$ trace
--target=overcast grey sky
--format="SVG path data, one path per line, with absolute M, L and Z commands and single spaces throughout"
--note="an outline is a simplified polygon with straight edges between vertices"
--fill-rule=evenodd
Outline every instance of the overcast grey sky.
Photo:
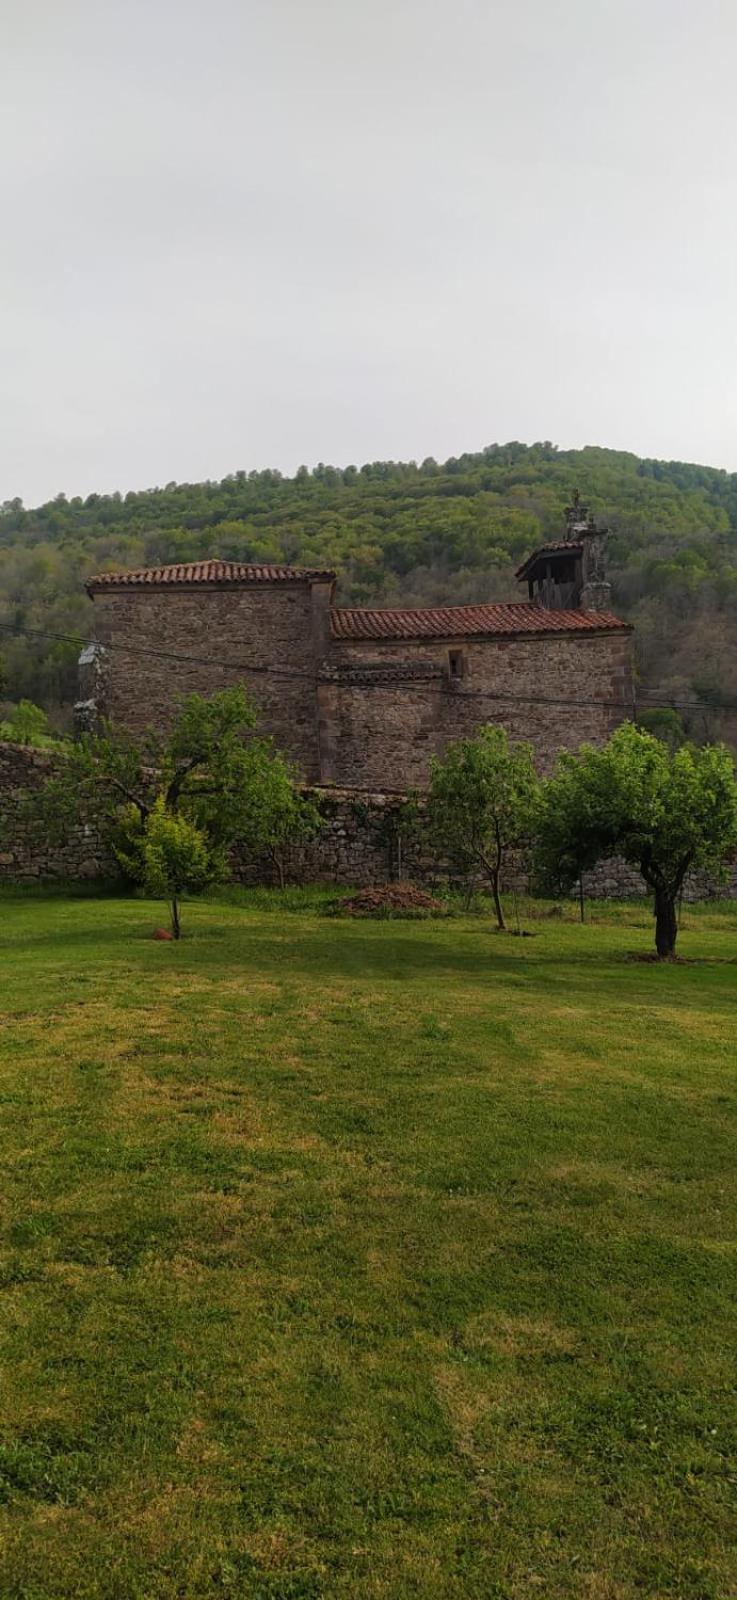
M 592 443 L 737 468 L 737 4 L 732 0 L 161 0 L 0 0 L 0 194 L 0 500 L 20 493 L 28 505 L 50 496 L 220 476 L 240 468 L 451 455 L 496 440 L 549 438 L 563 446 Z

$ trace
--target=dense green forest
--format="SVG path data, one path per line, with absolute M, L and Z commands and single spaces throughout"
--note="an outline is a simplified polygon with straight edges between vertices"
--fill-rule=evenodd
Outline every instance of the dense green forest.
M 737 474 L 678 462 L 660 462 L 600 448 L 563 452 L 550 443 L 509 443 L 438 463 L 377 462 L 363 466 L 300 468 L 292 479 L 274 470 L 235 473 L 224 480 L 119 494 L 57 499 L 33 510 L 14 499 L 0 507 L 0 623 L 5 707 L 25 697 L 47 707 L 57 727 L 66 725 L 75 691 L 77 645 L 63 635 L 90 637 L 94 619 L 82 585 L 92 571 L 212 556 L 337 567 L 343 603 L 422 605 L 519 596 L 512 572 L 524 554 L 543 539 L 562 535 L 565 506 L 577 487 L 599 521 L 609 525 L 613 605 L 637 627 L 638 670 L 643 691 L 666 700 L 705 702 L 712 710 L 684 715 L 695 736 L 735 730 L 726 705 L 737 700 Z

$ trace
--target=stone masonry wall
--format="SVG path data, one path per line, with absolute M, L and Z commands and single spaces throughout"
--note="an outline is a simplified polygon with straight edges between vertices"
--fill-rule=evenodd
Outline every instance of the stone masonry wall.
M 3 742 L 0 746 L 0 882 L 25 883 L 109 880 L 115 877 L 115 865 L 105 848 L 98 830 L 91 822 L 80 822 L 63 842 L 50 839 L 32 820 L 31 803 L 53 772 L 56 765 L 55 755 Z
M 487 721 L 503 726 L 513 739 L 532 742 L 540 771 L 549 772 L 560 749 L 577 749 L 583 741 L 601 744 L 632 710 L 632 647 L 629 633 L 580 634 L 458 642 L 466 651 L 466 674 L 456 681 L 447 677 L 448 650 L 453 641 L 343 644 L 333 647 L 334 672 L 320 684 L 322 780 L 369 789 L 408 790 L 427 786 L 431 755 L 441 755 L 451 739 L 470 734 Z M 391 681 L 402 665 L 418 677 L 410 682 Z
M 448 879 L 447 866 L 437 860 L 421 820 L 400 842 L 397 823 L 403 797 L 384 792 L 368 793 L 354 790 L 311 789 L 324 817 L 318 837 L 294 853 L 287 864 L 287 880 L 293 882 L 360 886 L 385 882 L 403 876 L 433 887 Z M 32 824 L 29 803 L 53 772 L 56 762 L 54 755 L 10 744 L 0 744 L 0 882 L 19 883 L 109 881 L 115 878 L 115 866 L 94 823 L 79 823 L 63 843 L 54 841 Z M 591 898 L 625 898 L 648 893 L 639 875 L 620 861 L 603 863 L 586 877 L 585 888 Z M 737 866 L 726 886 L 710 883 L 703 874 L 695 875 L 688 884 L 685 898 L 737 897 Z M 277 880 L 272 862 L 235 859 L 235 879 L 245 884 L 270 884 Z M 528 887 L 524 861 L 512 862 L 505 886 L 523 893 Z
M 318 837 L 293 852 L 287 864 L 287 882 L 363 887 L 404 877 L 432 888 L 453 878 L 446 863 L 439 859 L 429 840 L 421 812 L 400 842 L 402 797 L 392 793 L 315 788 L 309 791 L 320 807 L 324 819 Z M 585 893 L 591 899 L 624 899 L 646 897 L 651 893 L 638 872 L 619 859 L 603 862 L 585 877 Z M 684 899 L 690 901 L 719 898 L 737 898 L 737 864 L 731 870 L 726 883 L 717 883 L 703 873 L 693 873 L 686 883 Z M 276 883 L 276 871 L 271 861 L 235 860 L 235 878 L 242 884 Z M 529 890 L 529 873 L 523 856 L 511 856 L 502 887 L 523 894 Z M 486 888 L 485 880 L 478 878 L 477 887 Z
M 317 665 L 326 648 L 329 584 L 257 583 L 244 587 L 152 588 L 113 589 L 95 595 L 95 634 L 108 655 L 104 676 L 104 714 L 138 734 L 148 726 L 168 728 L 179 697 L 195 691 L 206 696 L 235 683 L 246 682 L 260 710 L 260 729 L 273 735 L 280 748 L 296 762 L 305 781 L 319 778 L 315 681 Z
M 559 749 L 578 747 L 586 739 L 600 744 L 632 708 L 632 642 L 629 630 L 516 635 L 488 639 L 390 640 L 330 640 L 330 583 L 295 581 L 230 585 L 110 587 L 95 594 L 95 634 L 100 647 L 86 650 L 81 665 L 81 714 L 93 721 L 95 707 L 134 732 L 169 726 L 179 696 L 195 691 L 205 695 L 244 680 L 260 709 L 260 725 L 295 762 L 304 780 L 358 788 L 406 790 L 428 786 L 431 756 L 442 754 L 449 741 L 493 720 L 515 738 L 532 742 L 541 772 L 549 771 Z M 449 650 L 462 651 L 466 671 L 460 678 L 449 676 Z

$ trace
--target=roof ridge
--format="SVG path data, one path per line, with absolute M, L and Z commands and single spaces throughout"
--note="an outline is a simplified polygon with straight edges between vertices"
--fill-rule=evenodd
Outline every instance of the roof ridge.
M 331 607 L 331 632 L 336 640 L 438 638 L 468 635 L 500 635 L 553 633 L 629 629 L 629 625 L 610 612 L 570 608 L 548 609 L 535 600 L 478 602 L 463 605 L 416 608 Z
M 118 572 L 105 572 L 93 575 L 87 580 L 86 587 L 89 594 L 101 589 L 147 586 L 153 587 L 213 583 L 316 581 L 335 581 L 335 570 L 293 566 L 288 564 L 248 562 L 216 557 L 208 557 L 200 560 L 160 564 Z
M 338 605 L 331 607 L 333 611 L 344 611 L 389 614 L 419 614 L 476 609 L 508 608 L 544 611 L 545 609 L 538 600 L 477 601 L 461 602 L 418 607 L 406 606 L 346 606 Z

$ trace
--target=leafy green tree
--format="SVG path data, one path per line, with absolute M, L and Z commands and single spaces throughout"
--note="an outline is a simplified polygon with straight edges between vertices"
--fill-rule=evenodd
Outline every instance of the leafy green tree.
M 635 623 L 641 688 L 665 701 L 708 698 L 709 710 L 683 709 L 686 732 L 700 742 L 731 729 L 730 709 L 737 695 L 737 474 L 683 463 L 642 460 L 628 453 L 592 447 L 565 452 L 543 442 L 495 444 L 444 462 L 374 462 L 353 468 L 300 468 L 292 479 L 273 472 L 234 472 L 219 482 L 167 485 L 143 492 L 54 499 L 34 509 L 13 498 L 0 505 L 0 613 L 9 700 L 27 698 L 46 707 L 66 707 L 75 699 L 79 645 L 94 632 L 93 610 L 84 593 L 84 579 L 93 571 L 199 559 L 212 555 L 252 562 L 286 561 L 340 569 L 342 603 L 425 605 L 520 597 L 511 573 L 523 555 L 545 540 L 559 537 L 573 486 L 578 485 L 600 521 L 611 525 L 610 558 L 614 610 Z
M 432 759 L 429 816 L 432 835 L 441 849 L 469 876 L 474 871 L 483 871 L 489 879 L 499 930 L 505 928 L 501 894 L 501 877 L 506 852 L 526 840 L 533 827 L 539 801 L 540 784 L 535 770 L 531 745 L 525 743 L 511 744 L 504 729 L 487 724 L 477 735 L 450 744 L 443 759 Z
M 673 751 L 650 733 L 625 722 L 601 750 L 584 745 L 578 754 L 561 754 L 554 777 L 545 785 L 537 848 L 538 870 L 544 883 L 559 892 L 571 889 L 582 869 L 590 869 L 600 860 L 617 854 L 638 868 L 654 895 L 656 951 L 663 960 L 675 954 L 677 935 L 677 903 L 688 871 L 703 867 L 718 875 L 737 844 L 737 784 L 732 756 L 723 746 L 683 746 Z
M 168 812 L 180 811 L 206 830 L 217 844 L 228 840 L 233 803 L 247 779 L 256 713 L 244 686 L 234 686 L 207 698 L 194 693 L 183 700 L 171 728 L 166 736 L 149 729 L 140 738 L 110 722 L 101 733 L 88 735 L 69 747 L 62 769 L 47 784 L 42 796 L 44 813 L 63 827 L 85 811 L 92 812 L 107 830 L 113 842 L 122 825 L 125 849 L 135 836 L 134 817 L 142 828 L 160 795 Z
M 193 694 L 184 699 L 167 736 L 150 732 L 139 739 L 109 723 L 100 735 L 89 735 L 68 749 L 62 769 L 48 781 L 39 801 L 38 818 L 62 834 L 83 815 L 93 817 L 104 831 L 124 873 L 135 882 L 145 881 L 147 829 L 155 809 L 167 818 L 181 817 L 197 830 L 213 853 L 224 859 L 237 841 L 255 853 L 277 852 L 311 825 L 311 810 L 296 792 L 290 769 L 269 740 L 254 736 L 256 713 L 244 686 L 234 686 L 206 698 Z
M 227 865 L 223 853 L 212 847 L 203 831 L 181 813 L 167 811 L 163 796 L 159 794 L 143 825 L 140 858 L 140 880 L 147 893 L 156 898 L 165 899 L 169 905 L 172 931 L 175 941 L 181 937 L 180 901 L 183 893 L 199 893 L 226 875 Z
M 50 742 L 47 713 L 28 699 L 22 699 L 12 710 L 0 725 L 0 733 L 2 737 L 22 745 L 42 747 L 46 743 Z
M 274 866 L 280 887 L 284 889 L 288 860 L 295 847 L 308 841 L 320 828 L 320 815 L 315 803 L 299 791 L 292 768 L 282 755 L 261 743 L 250 750 L 248 763 L 249 771 L 248 782 L 241 787 L 234 803 L 231 821 L 237 845 L 254 857 L 267 855 Z
M 665 706 L 644 711 L 638 718 L 639 726 L 659 739 L 672 751 L 684 744 L 687 738 L 681 715 L 675 708 Z

